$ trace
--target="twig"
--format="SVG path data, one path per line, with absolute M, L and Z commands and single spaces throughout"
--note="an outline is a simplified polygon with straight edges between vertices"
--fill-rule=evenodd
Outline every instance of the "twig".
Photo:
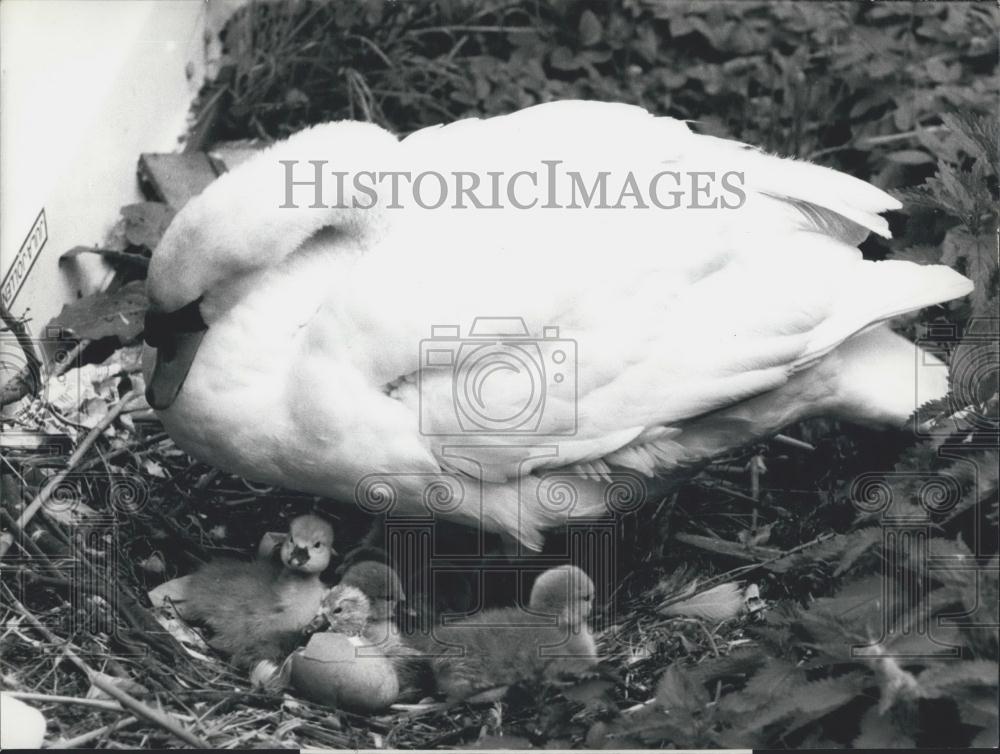
M 742 544 L 683 532 L 674 534 L 674 539 L 688 545 L 711 552 L 753 562 L 757 562 L 771 558 L 785 557 L 785 552 L 777 549 Z
M 96 254 L 111 262 L 121 262 L 131 266 L 143 272 L 147 271 L 149 264 L 149 259 L 138 253 L 121 251 L 110 249 L 79 247 L 79 250 L 74 252 L 73 256 L 84 253 Z
M 77 471 L 82 472 L 101 464 L 115 460 L 120 457 L 130 453 L 137 454 L 141 452 L 150 452 L 151 447 L 171 438 L 167 433 L 162 432 L 129 445 L 115 449 L 103 456 L 91 459 L 86 462 L 79 465 Z
M 138 722 L 137 717 L 127 717 L 113 723 L 77 736 L 70 739 L 59 740 L 52 743 L 48 748 L 57 748 L 64 749 L 81 747 L 96 739 L 99 739 L 120 729 Z
M 772 438 L 778 442 L 797 448 L 809 451 L 815 451 L 816 447 L 810 443 L 779 433 Z
M 60 360 L 56 362 L 49 377 L 58 377 L 65 373 L 78 359 L 80 355 L 91 343 L 91 339 L 83 338 Z
M 943 125 L 935 125 L 900 133 L 877 136 L 872 136 L 851 140 L 843 144 L 814 151 L 805 158 L 811 161 L 825 155 L 850 149 L 867 149 L 878 145 L 907 140 L 913 138 L 922 132 L 935 133 L 948 129 Z
M 703 621 L 698 620 L 697 623 L 699 623 L 708 640 L 710 646 L 713 653 L 714 657 L 718 658 L 720 654 L 712 632 L 704 623 Z
M 182 726 L 176 719 L 166 713 L 153 709 L 108 681 L 84 662 L 68 642 L 63 645 L 65 657 L 85 675 L 90 683 L 116 700 L 124 707 L 166 730 L 184 742 L 197 748 L 209 748 L 207 743 Z M 46 627 L 8 590 L 9 603 L 41 634 L 50 642 L 57 645 L 63 643 Z
M 0 519 L 10 531 L 11 543 L 16 542 L 25 552 L 29 557 L 33 557 L 47 564 L 50 563 L 49 557 L 17 524 L 14 518 L 6 509 L 0 508 Z
M 921 133 L 935 133 L 948 130 L 947 126 L 941 125 L 936 125 L 915 129 L 901 133 L 876 136 L 863 137 L 857 141 L 857 146 L 863 148 L 867 148 L 881 144 L 910 139 Z
M 113 701 L 61 695 L 52 695 L 30 692 L 9 691 L 5 692 L 16 698 L 27 701 L 57 704 L 72 704 L 113 711 L 123 711 L 122 705 Z
M 765 468 L 762 456 L 760 454 L 756 454 L 750 458 L 749 466 L 751 481 L 751 496 L 754 501 L 759 501 L 760 493 L 760 476 L 763 472 Z M 756 528 L 756 507 L 754 510 L 754 528 Z
M 82 458 L 99 437 L 137 395 L 137 391 L 130 391 L 110 409 L 105 417 L 94 427 L 69 458 L 66 467 L 51 478 L 19 517 L 16 523 L 17 527 L 23 529 L 36 513 L 48 500 L 52 493 L 75 468 L 80 462 Z M 9 543 L 6 547 L 0 546 L 0 559 L 4 556 L 9 548 Z
M 501 33 L 505 34 L 532 33 L 537 33 L 537 28 L 533 26 L 510 27 L 496 26 L 457 25 L 451 26 L 428 27 L 421 29 L 415 29 L 410 32 L 414 36 L 433 33 L 452 33 L 457 32 L 480 33 Z

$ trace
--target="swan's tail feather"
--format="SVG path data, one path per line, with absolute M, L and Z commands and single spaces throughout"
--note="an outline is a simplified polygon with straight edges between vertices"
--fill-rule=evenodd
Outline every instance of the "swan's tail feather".
M 832 381 L 834 398 L 829 409 L 845 419 L 869 425 L 903 428 L 919 406 L 945 397 L 949 392 L 948 367 L 942 360 L 882 325 L 853 338 L 842 345 L 818 367 Z
M 965 296 L 973 290 L 973 282 L 949 267 L 942 265 L 920 265 L 910 262 L 891 260 L 887 261 L 861 263 L 855 280 L 836 307 L 838 313 L 825 321 L 815 330 L 804 354 L 793 366 L 793 371 L 799 371 L 814 364 L 848 338 L 903 314 Z M 874 354 L 873 363 L 879 363 L 879 357 Z
M 872 232 L 887 238 L 891 236 L 887 222 L 880 213 L 901 208 L 901 203 L 892 196 L 867 182 L 833 169 L 803 161 L 766 154 L 757 148 L 715 137 L 701 136 L 695 138 L 700 158 L 715 160 L 723 168 L 743 173 L 746 188 L 753 192 L 789 202 L 801 212 L 806 227 L 836 238 L 854 247 Z

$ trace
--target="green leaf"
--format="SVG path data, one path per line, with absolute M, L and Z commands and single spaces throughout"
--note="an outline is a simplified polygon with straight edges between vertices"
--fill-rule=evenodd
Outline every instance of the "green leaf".
M 583 66 L 581 62 L 567 47 L 558 47 L 550 54 L 550 62 L 553 67 L 560 70 L 567 71 L 577 70 Z

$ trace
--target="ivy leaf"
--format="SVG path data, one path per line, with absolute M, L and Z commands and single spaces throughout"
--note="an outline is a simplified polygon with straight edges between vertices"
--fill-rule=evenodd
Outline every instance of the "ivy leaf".
M 603 28 L 601 23 L 595 14 L 589 10 L 585 10 L 581 17 L 579 27 L 579 32 L 582 44 L 587 47 L 592 46 L 600 42 L 603 36 Z
M 559 70 L 568 71 L 576 70 L 582 67 L 581 61 L 566 47 L 558 47 L 550 54 L 550 62 L 553 67 Z

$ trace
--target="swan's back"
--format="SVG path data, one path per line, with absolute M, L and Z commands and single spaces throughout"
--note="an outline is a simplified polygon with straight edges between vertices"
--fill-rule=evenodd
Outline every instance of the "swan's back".
M 940 397 L 948 386 L 931 359 L 929 383 L 912 345 L 877 326 L 895 316 L 969 293 L 972 283 L 948 267 L 865 261 L 855 246 L 871 232 L 889 235 L 883 212 L 900 207 L 894 198 L 867 183 L 823 167 L 768 155 L 742 144 L 694 134 L 684 123 L 629 106 L 586 101 L 543 104 L 511 115 L 424 129 L 398 142 L 371 125 L 333 123 L 303 131 L 239 167 L 183 209 L 157 250 L 150 271 L 154 307 L 187 304 L 163 291 L 198 297 L 209 328 L 175 404 L 160 415 L 179 444 L 205 460 L 254 478 L 351 501 L 372 474 L 390 477 L 401 506 L 423 512 L 426 484 L 449 475 L 491 483 L 489 504 L 466 500 L 443 515 L 537 541 L 537 530 L 567 515 L 594 514 L 615 470 L 662 476 L 818 413 L 901 426 L 920 400 Z M 524 434 L 468 431 L 457 420 L 456 364 L 427 361 L 427 346 L 459 354 L 476 324 L 495 317 L 519 317 L 523 329 L 503 348 L 554 355 L 558 342 L 565 367 L 546 362 L 534 386 L 545 398 L 544 423 Z M 491 171 L 507 177 L 534 170 L 537 186 L 522 176 L 497 207 L 458 202 L 454 186 L 442 206 L 427 210 L 413 195 L 379 183 L 377 209 L 277 209 L 285 199 L 284 163 L 322 159 L 345 171 L 398 170 L 443 175 L 446 183 L 462 172 L 478 175 L 487 190 Z M 496 369 L 474 392 L 481 416 L 515 416 L 524 400 L 523 372 Z M 579 473 L 596 484 L 577 484 L 582 504 L 571 514 L 544 512 L 535 505 L 546 471 Z M 657 175 L 662 187 L 677 179 L 683 195 L 674 209 L 650 204 Z M 459 335 L 437 344 L 434 329 L 443 325 Z

